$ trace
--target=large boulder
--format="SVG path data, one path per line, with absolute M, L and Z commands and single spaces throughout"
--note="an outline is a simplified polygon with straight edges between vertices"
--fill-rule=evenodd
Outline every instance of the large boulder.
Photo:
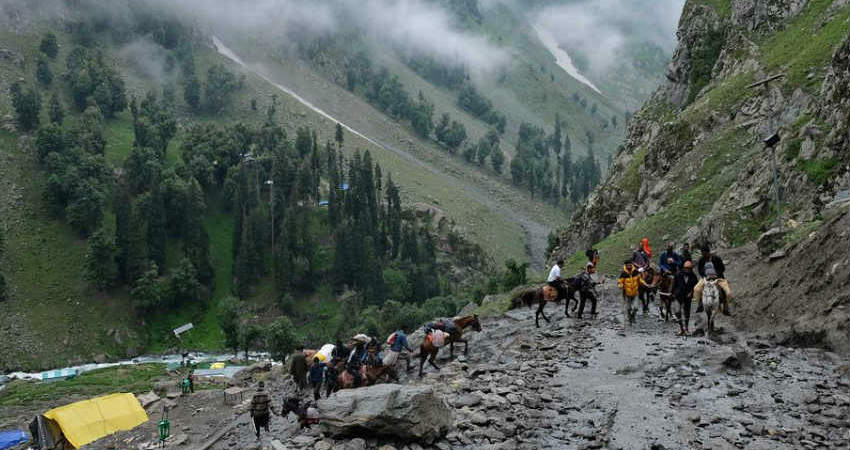
M 435 394 L 431 387 L 390 384 L 382 384 L 363 388 L 342 390 L 330 397 L 319 401 L 318 406 L 321 418 L 320 426 L 323 432 L 333 437 L 356 436 L 383 436 L 422 443 L 431 443 L 445 435 L 453 423 L 452 410 L 446 402 Z

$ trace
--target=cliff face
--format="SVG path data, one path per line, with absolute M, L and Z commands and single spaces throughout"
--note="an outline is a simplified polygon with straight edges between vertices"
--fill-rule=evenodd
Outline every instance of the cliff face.
M 848 163 L 850 159 L 850 29 L 848 0 L 691 0 L 685 6 L 678 30 L 679 43 L 668 66 L 665 82 L 630 122 L 627 137 L 616 157 L 608 176 L 567 227 L 559 233 L 559 243 L 550 256 L 563 257 L 578 266 L 581 252 L 591 244 L 602 251 L 603 270 L 613 271 L 641 237 L 649 237 L 657 248 L 668 240 L 710 243 L 720 249 L 751 248 L 752 252 L 736 253 L 743 257 L 752 254 L 757 286 L 760 274 L 786 274 L 783 259 L 769 267 L 766 255 L 780 249 L 786 253 L 786 260 L 798 261 L 804 252 L 802 243 L 813 233 L 826 233 L 830 243 L 846 250 L 841 254 L 822 253 L 821 258 L 839 258 L 829 263 L 847 264 L 848 233 L 836 233 L 835 223 L 847 223 L 840 216 L 847 215 Z M 775 148 L 779 204 L 773 186 L 773 156 L 761 141 L 775 132 L 782 138 Z M 844 295 L 843 281 L 822 293 L 825 305 Z M 844 314 L 842 334 L 846 335 L 847 297 L 823 314 Z M 774 286 L 767 285 L 767 292 L 751 291 L 753 303 L 772 302 Z M 764 241 L 759 254 L 753 244 L 763 232 L 776 227 L 774 239 Z M 802 267 L 807 280 L 823 275 Z M 777 321 L 793 326 L 793 317 L 783 322 L 783 313 Z

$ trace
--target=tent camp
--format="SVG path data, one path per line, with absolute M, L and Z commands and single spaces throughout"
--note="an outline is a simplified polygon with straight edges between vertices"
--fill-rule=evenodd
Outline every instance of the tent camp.
M 20 444 L 27 442 L 28 438 L 25 432 L 21 430 L 13 430 L 11 431 L 0 431 L 0 450 L 11 448 Z
M 49 450 L 58 450 L 75 449 L 113 433 L 132 429 L 148 420 L 148 416 L 134 395 L 130 393 L 117 393 L 73 403 L 50 410 L 35 418 L 30 425 L 33 441 L 39 448 Z

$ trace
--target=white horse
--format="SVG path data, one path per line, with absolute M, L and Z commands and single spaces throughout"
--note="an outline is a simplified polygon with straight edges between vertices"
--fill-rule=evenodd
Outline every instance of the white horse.
M 705 285 L 703 290 L 702 299 L 703 308 L 706 315 L 706 321 L 705 328 L 706 336 L 710 338 L 714 330 L 714 321 L 716 316 L 720 309 L 720 289 L 716 283 L 716 279 L 706 279 Z

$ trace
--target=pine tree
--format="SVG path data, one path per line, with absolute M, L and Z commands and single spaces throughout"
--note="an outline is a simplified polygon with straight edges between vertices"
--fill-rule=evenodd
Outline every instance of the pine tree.
M 61 102 L 57 93 L 54 93 L 51 97 L 49 105 L 49 117 L 52 123 L 61 125 L 64 117 L 64 110 L 62 106 Z
M 491 151 L 491 164 L 496 172 L 502 174 L 502 167 L 504 163 L 504 155 L 501 149 L 498 146 Z
M 555 155 L 560 155 L 562 148 L 562 126 L 560 116 L 557 112 L 555 115 L 555 125 L 554 132 L 551 139 L 551 146 L 554 151 Z
M 51 59 L 55 59 L 58 53 L 58 47 L 57 38 L 55 34 L 51 32 L 47 32 L 43 37 L 40 43 L 39 50 Z
M 219 308 L 218 323 L 224 334 L 225 338 L 225 347 L 231 349 L 236 353 L 239 346 L 239 314 L 242 308 L 238 299 L 232 296 L 228 296 L 219 301 Z
M 336 123 L 335 132 L 335 140 L 337 144 L 337 150 L 341 150 L 343 145 L 344 139 L 344 133 L 342 125 L 340 123 Z
M 102 291 L 112 286 L 117 276 L 117 269 L 115 265 L 115 246 L 105 230 L 102 228 L 90 236 L 88 240 L 88 250 L 86 254 L 85 267 L 85 278 L 98 290 Z
M 38 61 L 36 71 L 36 78 L 42 86 L 47 87 L 52 83 L 53 79 L 53 74 L 46 59 L 40 58 Z

